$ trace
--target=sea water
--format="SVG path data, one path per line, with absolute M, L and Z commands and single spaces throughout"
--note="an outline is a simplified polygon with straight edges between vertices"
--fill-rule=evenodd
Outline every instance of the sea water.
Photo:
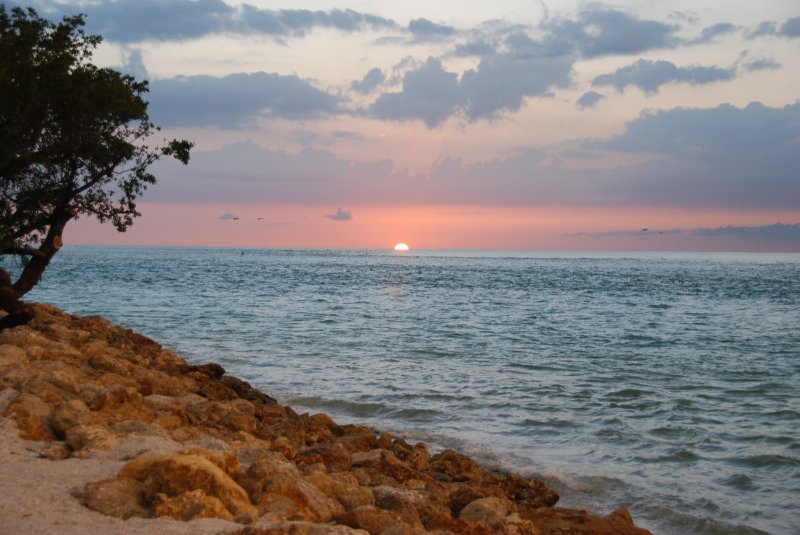
M 361 423 L 429 444 L 433 449 L 455 448 L 493 467 L 545 480 L 563 495 L 560 504 L 605 513 L 625 504 L 638 523 L 658 534 L 800 534 L 800 254 L 579 253 L 414 251 L 402 254 L 371 250 L 275 250 L 73 247 L 61 250 L 29 299 L 52 303 L 73 313 L 102 315 L 151 337 L 193 362 L 214 361 L 301 412 L 326 412 L 342 423 Z

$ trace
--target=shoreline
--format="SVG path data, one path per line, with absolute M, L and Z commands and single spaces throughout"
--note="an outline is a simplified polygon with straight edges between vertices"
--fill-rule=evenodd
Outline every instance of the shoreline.
M 90 527 L 98 533 L 140 532 L 167 533 L 369 533 L 383 535 L 427 533 L 490 534 L 611 533 L 644 535 L 650 532 L 635 526 L 625 507 L 603 517 L 582 510 L 557 508 L 558 494 L 540 481 L 489 471 L 470 458 L 449 449 L 432 455 L 424 443 L 413 444 L 360 425 L 339 425 L 325 414 L 300 414 L 224 371 L 218 364 L 192 365 L 152 340 L 100 318 L 71 315 L 49 305 L 35 305 L 36 318 L 28 325 L 0 332 L 0 461 L 0 483 L 9 490 L 0 501 L 0 524 L 26 532 L 79 533 Z

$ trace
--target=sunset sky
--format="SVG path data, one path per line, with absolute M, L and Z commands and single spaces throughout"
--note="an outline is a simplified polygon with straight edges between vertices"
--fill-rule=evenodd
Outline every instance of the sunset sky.
M 105 37 L 94 61 L 151 80 L 150 115 L 166 137 L 184 137 L 197 143 L 189 167 L 165 161 L 154 168 L 159 181 L 139 203 L 143 215 L 125 235 L 83 218 L 65 232 L 67 243 L 89 243 L 279 247 L 390 247 L 401 241 L 415 248 L 707 250 L 800 250 L 800 6 L 796 0 L 751 2 L 699 0 L 606 2 L 509 0 L 337 0 L 304 1 L 138 0 L 25 3 L 49 18 L 86 12 L 88 31 Z

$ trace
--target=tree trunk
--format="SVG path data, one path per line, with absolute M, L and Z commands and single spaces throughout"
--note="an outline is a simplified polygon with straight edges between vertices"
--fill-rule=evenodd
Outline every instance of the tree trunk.
M 11 285 L 10 275 L 7 271 L 0 269 L 0 310 L 6 311 L 7 315 L 0 319 L 0 330 L 7 328 L 25 324 L 33 318 L 32 308 L 21 301 L 22 296 L 29 292 L 40 280 L 42 275 L 52 258 L 63 244 L 62 235 L 67 222 L 75 216 L 72 212 L 64 211 L 58 211 L 53 214 L 47 235 L 37 251 L 32 255 L 23 269 L 17 281 Z

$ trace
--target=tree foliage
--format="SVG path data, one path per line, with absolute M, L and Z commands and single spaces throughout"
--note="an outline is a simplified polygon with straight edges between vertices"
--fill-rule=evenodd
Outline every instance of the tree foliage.
M 109 68 L 100 68 L 91 63 L 92 54 L 101 41 L 101 36 L 84 34 L 84 15 L 66 17 L 58 24 L 40 17 L 33 9 L 13 8 L 10 12 L 0 4 L 0 260 L 18 256 L 22 260 L 19 278 L 12 282 L 8 271 L 0 269 L 0 308 L 10 314 L 4 321 L 8 324 L 26 322 L 26 309 L 19 301 L 39 280 L 50 260 L 62 245 L 64 227 L 72 219 L 82 215 L 95 217 L 102 222 L 110 222 L 120 231 L 126 230 L 137 216 L 136 200 L 157 178 L 147 169 L 163 156 L 171 156 L 187 164 L 192 144 L 185 140 L 164 141 L 156 146 L 150 145 L 159 129 L 150 121 L 144 96 L 149 84 Z

